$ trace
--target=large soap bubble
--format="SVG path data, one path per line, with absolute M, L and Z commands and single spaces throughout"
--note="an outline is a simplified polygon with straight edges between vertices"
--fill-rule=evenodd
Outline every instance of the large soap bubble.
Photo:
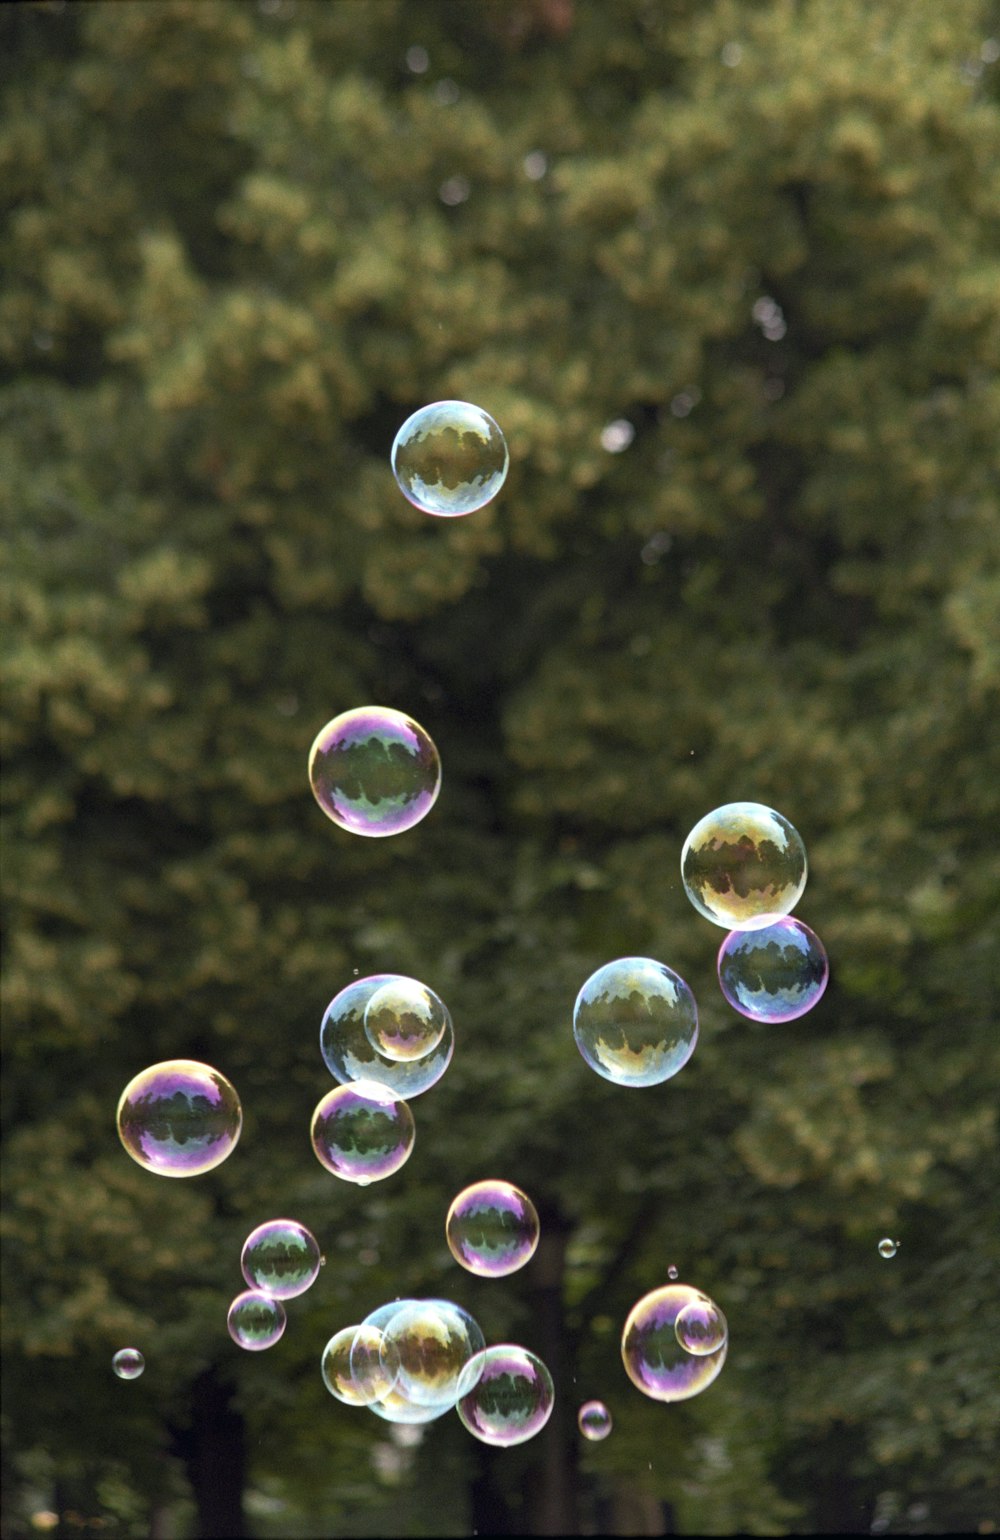
M 501 1344 L 483 1350 L 470 1366 L 478 1376 L 474 1388 L 459 1401 L 457 1409 L 460 1419 L 469 1432 L 482 1442 L 501 1447 L 509 1447 L 526 1441 L 540 1432 L 550 1417 L 554 1401 L 554 1385 L 548 1369 L 538 1357 L 521 1347 L 509 1344 Z
M 327 723 L 317 735 L 310 750 L 308 768 L 310 784 L 319 806 L 331 820 L 349 832 L 368 837 L 385 837 L 408 830 L 425 817 L 436 801 L 441 785 L 441 768 L 437 749 L 425 729 L 403 712 L 380 706 L 366 706 L 344 712 Z
M 410 416 L 398 431 L 391 450 L 391 463 L 398 485 L 408 500 L 423 512 L 440 516 L 464 516 L 486 505 L 499 491 L 507 475 L 509 456 L 504 436 L 495 420 L 481 408 L 465 401 L 446 400 L 425 406 Z
M 816 1005 L 826 989 L 829 973 L 827 954 L 818 936 L 802 922 L 790 916 L 781 916 L 761 929 L 732 931 L 722 942 L 717 963 L 719 982 L 725 998 L 734 1009 L 752 1020 L 770 1023 L 786 1022 L 801 1017 Z
M 244 1244 L 241 1256 L 241 1269 L 248 1285 L 279 1299 L 294 1297 L 306 1291 L 317 1278 L 321 1264 L 320 1247 L 311 1232 L 298 1221 L 280 1218 L 263 1223 L 251 1232 Z
M 123 1090 L 117 1109 L 118 1133 L 128 1154 L 145 1169 L 166 1177 L 183 1178 L 205 1173 L 222 1163 L 236 1146 L 242 1127 L 242 1108 L 233 1084 L 215 1069 L 198 1061 L 178 1059 L 156 1063 L 136 1075 Z
M 364 1186 L 392 1175 L 407 1161 L 413 1148 L 415 1131 L 412 1113 L 406 1103 L 383 1086 L 371 1081 L 359 1081 L 337 1087 L 321 1099 L 314 1111 L 311 1126 L 312 1145 L 317 1158 L 326 1169 L 344 1180 Z
M 473 1387 L 476 1377 L 469 1364 L 484 1346 L 484 1338 L 476 1322 L 466 1311 L 448 1300 L 412 1300 L 394 1313 L 384 1329 L 384 1352 L 388 1354 L 390 1364 L 399 1363 L 393 1389 L 415 1406 L 450 1408 Z
M 728 930 L 757 930 L 772 924 L 777 916 L 788 914 L 800 899 L 807 880 L 807 863 L 804 845 L 793 825 L 782 814 L 755 802 L 736 802 L 719 807 L 701 819 L 686 837 L 681 856 L 682 879 L 687 896 L 701 915 Z
M 427 1090 L 441 1078 L 450 1063 L 454 1049 L 454 1032 L 449 1014 L 441 1039 L 437 1045 L 420 1059 L 408 1061 L 393 1060 L 375 1048 L 366 1033 L 365 1018 L 369 1001 L 382 986 L 403 979 L 401 975 L 382 973 L 355 980 L 344 988 L 333 998 L 324 1014 L 320 1030 L 320 1045 L 323 1059 L 334 1078 L 345 1085 L 363 1079 L 378 1083 L 407 1100 Z
M 472 1273 L 493 1278 L 507 1275 L 523 1267 L 533 1255 L 538 1244 L 540 1229 L 537 1211 L 528 1196 L 514 1185 L 503 1180 L 489 1179 L 471 1185 L 458 1194 L 451 1204 L 446 1219 L 446 1239 L 454 1259 Z
M 692 992 L 683 979 L 667 966 L 650 958 L 625 957 L 604 965 L 585 982 L 576 999 L 573 1020 L 574 1037 L 582 1057 L 597 1073 L 616 1084 L 631 1087 L 651 1086 L 669 1079 L 685 1065 L 696 1047 L 698 1032 L 697 1008 Z
M 621 1344 L 622 1357 L 627 1374 L 640 1391 L 654 1400 L 675 1402 L 691 1398 L 706 1389 L 720 1373 L 726 1358 L 728 1341 L 725 1337 L 718 1348 L 707 1353 L 692 1350 L 681 1345 L 676 1324 L 684 1311 L 696 1307 L 689 1319 L 694 1340 L 694 1323 L 698 1309 L 712 1308 L 726 1327 L 722 1314 L 706 1294 L 688 1285 L 673 1283 L 648 1293 L 636 1303 L 625 1322 Z M 704 1319 L 713 1319 L 707 1311 Z
M 384 1334 L 376 1327 L 366 1323 L 341 1328 L 326 1344 L 321 1359 L 321 1374 L 327 1389 L 338 1399 L 351 1406 L 368 1405 L 390 1394 L 398 1376 L 399 1366 L 398 1356 L 385 1344 Z

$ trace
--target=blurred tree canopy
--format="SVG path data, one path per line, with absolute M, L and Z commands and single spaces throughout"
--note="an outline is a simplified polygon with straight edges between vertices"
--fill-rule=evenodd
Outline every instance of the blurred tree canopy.
M 993 1532 L 1000 1395 L 985 1345 L 996 1338 L 996 968 L 1000 882 L 1000 15 L 981 0 L 824 0 L 128 1 L 0 9 L 0 356 L 4 777 L 5 1536 L 28 1536 L 53 1511 L 58 1535 L 598 1533 Z M 412 1444 L 326 1395 L 317 1359 L 332 1332 L 397 1294 L 449 1295 L 475 1311 L 489 1340 L 523 1341 L 553 1368 L 558 1408 L 545 1434 L 515 1452 L 486 1451 L 449 1415 Z M 799 913 L 827 942 L 833 983 L 813 1015 L 765 1030 L 728 1010 L 713 976 L 718 941 L 680 888 L 679 847 L 702 813 L 735 798 L 777 806 L 804 835 L 812 873 Z M 413 1103 L 418 1143 L 400 1175 L 366 1192 L 328 1177 L 308 1149 L 309 1113 L 331 1084 L 316 1043 L 324 1005 L 352 976 L 384 969 L 422 977 L 450 1004 L 458 1046 L 445 1080 Z M 324 820 L 305 781 L 306 751 L 326 719 L 368 701 L 412 711 L 440 748 L 445 789 L 425 823 L 389 841 L 356 840 Z M 584 1066 L 569 1030 L 575 992 L 596 966 L 629 953 L 661 958 L 691 982 L 703 1019 L 698 1053 L 674 1082 L 640 1091 L 611 1087 Z M 113 1130 L 118 1093 L 147 1062 L 183 1055 L 216 1064 L 240 1089 L 247 1123 L 233 1159 L 198 1182 L 161 1182 L 127 1160 Z M 504 426 L 513 462 L 502 496 L 467 520 L 429 520 L 400 497 L 387 462 L 395 428 L 420 404 L 451 396 L 478 402 Z M 627 1309 L 672 1265 L 719 1300 L 731 1321 L 730 1362 L 704 1397 L 674 1408 L 645 1401 L 623 1376 L 617 1341 Z M 224 1331 L 246 1232 L 283 1211 L 315 1229 L 328 1263 L 272 1353 L 241 1356 Z M 544 1243 L 525 1272 L 491 1285 L 458 1273 L 444 1244 L 444 1213 L 460 1186 L 490 1174 L 521 1183 L 542 1211 Z M 580 1450 L 575 1406 L 597 1394 L 613 1409 L 613 1437 Z M 126 1387 L 110 1375 L 110 1354 L 129 1341 L 147 1354 L 145 1377 Z M 903 1240 L 892 1264 L 875 1253 L 883 1232 Z

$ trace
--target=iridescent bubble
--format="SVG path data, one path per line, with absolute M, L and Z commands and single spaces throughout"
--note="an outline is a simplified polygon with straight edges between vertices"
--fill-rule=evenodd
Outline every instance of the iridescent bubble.
M 394 1062 L 407 1063 L 423 1059 L 439 1045 L 450 1021 L 449 1012 L 435 992 L 419 981 L 405 976 L 394 976 L 374 991 L 365 1008 L 364 1029 L 369 1042 L 376 1051 Z
M 335 1079 L 345 1085 L 362 1079 L 377 1082 L 407 1100 L 427 1090 L 441 1078 L 450 1063 L 454 1049 L 454 1032 L 449 1015 L 441 1040 L 432 1051 L 419 1060 L 395 1062 L 374 1048 L 365 1031 L 365 1013 L 370 999 L 381 986 L 403 977 L 395 974 L 379 974 L 353 981 L 338 993 L 327 1008 L 320 1028 L 320 1046 L 325 1063 Z
M 398 1357 L 394 1363 L 391 1351 L 385 1348 L 383 1333 L 375 1327 L 361 1324 L 342 1328 L 328 1341 L 321 1357 L 321 1373 L 327 1389 L 338 1399 L 351 1406 L 367 1405 L 389 1394 L 398 1374 Z
M 420 1300 L 408 1302 L 394 1313 L 384 1329 L 384 1350 L 390 1355 L 389 1363 L 398 1362 L 398 1373 L 393 1386 L 397 1394 L 415 1406 L 449 1408 L 473 1388 L 476 1376 L 469 1366 L 485 1345 L 483 1335 L 474 1319 L 459 1306 L 444 1300 Z
M 679 1271 L 676 1266 L 670 1265 L 667 1269 L 667 1276 L 672 1281 L 676 1281 L 679 1275 Z
M 522 1190 L 505 1181 L 493 1179 L 481 1181 L 466 1188 L 452 1201 L 446 1219 L 446 1236 L 449 1249 L 457 1262 L 471 1272 L 484 1277 L 496 1278 L 516 1271 L 530 1260 L 538 1244 L 540 1229 L 538 1214 L 532 1202 Z
M 574 1008 L 573 1031 L 580 1053 L 591 1068 L 617 1085 L 632 1087 L 651 1086 L 673 1077 L 687 1062 L 696 1047 L 698 1032 L 697 1006 L 689 986 L 675 972 L 662 963 L 643 957 L 626 957 L 606 964 L 590 976 L 579 992 Z
M 578 1424 L 581 1434 L 590 1441 L 601 1441 L 609 1435 L 613 1426 L 611 1414 L 605 1404 L 599 1400 L 590 1400 L 581 1405 L 578 1414 Z
M 674 1327 L 678 1344 L 687 1352 L 700 1358 L 715 1353 L 727 1342 L 728 1328 L 725 1316 L 716 1304 L 706 1296 L 701 1297 L 684 1306 L 677 1316 Z
M 436 801 L 441 786 L 441 767 L 437 749 L 425 729 L 405 713 L 381 706 L 366 706 L 347 711 L 330 720 L 317 734 L 309 753 L 308 770 L 313 794 L 325 814 L 339 826 L 357 835 L 383 838 L 409 829 L 424 818 Z
M 304 1225 L 290 1219 L 275 1219 L 262 1224 L 251 1232 L 244 1244 L 241 1257 L 241 1266 L 244 1278 L 249 1286 L 280 1300 L 294 1297 L 306 1291 L 316 1279 L 321 1263 L 320 1248 L 314 1236 Z
M 811 929 L 794 917 L 776 917 L 765 928 L 732 931 L 724 940 L 718 954 L 718 975 L 723 994 L 733 1008 L 753 1020 L 771 1023 L 790 1021 L 803 1015 L 813 1008 L 825 992 L 829 974 L 827 955 L 821 941 Z
M 193 1060 L 179 1059 L 156 1063 L 136 1075 L 124 1089 L 117 1107 L 118 1133 L 128 1154 L 145 1169 L 167 1177 L 190 1177 L 212 1170 L 230 1155 L 239 1138 L 242 1125 L 242 1111 L 238 1095 L 229 1080 L 212 1067 Z
M 508 473 L 509 457 L 504 435 L 493 418 L 480 407 L 461 401 L 447 400 L 427 405 L 411 415 L 397 432 L 391 451 L 391 464 L 399 487 L 410 502 L 425 513 L 449 517 L 469 514 L 487 504 L 500 490 Z
M 691 1398 L 706 1389 L 721 1371 L 728 1351 L 728 1341 L 711 1354 L 697 1355 L 685 1350 L 678 1341 L 676 1327 L 677 1318 L 687 1306 L 711 1301 L 698 1290 L 687 1285 L 673 1283 L 650 1292 L 639 1300 L 628 1315 L 623 1331 L 621 1349 L 626 1373 L 641 1392 L 657 1401 L 674 1402 Z
M 450 1408 L 451 1402 L 420 1402 L 412 1399 L 408 1392 L 409 1380 L 405 1384 L 398 1374 L 391 1390 L 386 1394 L 369 1403 L 369 1409 L 379 1418 L 392 1423 L 405 1424 L 425 1423 L 444 1415 Z M 484 1341 L 482 1334 L 473 1317 L 449 1301 L 435 1301 L 399 1299 L 378 1307 L 365 1318 L 363 1327 L 385 1335 L 398 1315 L 416 1306 L 442 1305 L 450 1312 L 456 1312 L 463 1322 L 466 1333 L 478 1352 Z M 461 1391 L 471 1388 L 474 1374 L 470 1361 L 462 1372 Z M 359 1371 L 355 1367 L 355 1379 L 359 1379 Z
M 882 1238 L 878 1245 L 878 1251 L 881 1257 L 885 1259 L 890 1259 L 895 1256 L 899 1248 L 900 1242 L 889 1237 Z
M 113 1370 L 116 1376 L 125 1380 L 132 1380 L 137 1378 L 143 1373 L 145 1366 L 144 1356 L 139 1350 L 132 1347 L 127 1347 L 117 1351 L 113 1356 L 112 1363 Z
M 251 1289 L 238 1295 L 229 1307 L 227 1324 L 230 1336 L 237 1345 L 249 1351 L 261 1351 L 271 1347 L 282 1337 L 286 1324 L 286 1313 L 281 1301 L 259 1290 Z
M 757 930 L 773 924 L 776 917 L 789 913 L 800 899 L 807 879 L 807 860 L 802 840 L 791 823 L 779 813 L 757 802 L 735 802 L 716 809 L 697 822 L 684 843 L 680 868 L 686 893 L 699 914 L 728 930 Z
M 400 1168 L 410 1156 L 415 1138 L 414 1120 L 408 1105 L 385 1087 L 373 1081 L 362 1080 L 334 1088 L 316 1105 L 311 1122 L 311 1138 L 314 1151 L 321 1164 L 336 1176 L 362 1186 L 387 1178 Z
M 530 1352 L 516 1345 L 504 1344 L 484 1349 L 470 1365 L 479 1374 L 474 1388 L 458 1402 L 457 1411 L 464 1426 L 479 1440 L 490 1445 L 509 1447 L 526 1441 L 536 1435 L 548 1421 L 554 1402 L 554 1387 L 550 1373 L 542 1361 Z

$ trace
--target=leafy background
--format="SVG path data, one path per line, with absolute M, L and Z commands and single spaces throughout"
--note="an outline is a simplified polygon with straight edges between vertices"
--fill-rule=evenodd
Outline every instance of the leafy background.
M 995 1532 L 996 1113 L 1000 759 L 1000 20 L 994 4 L 791 0 L 338 0 L 130 0 L 1 9 L 0 494 L 4 561 L 4 1534 L 160 1536 Z M 557 1378 L 557 1410 L 543 1436 L 513 1452 L 485 1450 L 449 1414 L 415 1442 L 326 1395 L 317 1360 L 330 1334 L 395 1294 L 447 1294 L 474 1310 L 488 1336 L 538 1351 Z M 812 873 L 799 913 L 827 942 L 833 982 L 812 1016 L 763 1030 L 727 1010 L 713 976 L 719 933 L 696 915 L 679 885 L 680 844 L 704 811 L 738 797 L 776 805 L 803 833 Z M 458 1041 L 449 1075 L 414 1105 L 418 1143 L 402 1173 L 367 1193 L 330 1179 L 308 1150 L 308 1115 L 331 1084 L 316 1045 L 324 1005 L 357 972 L 423 977 L 450 1005 Z M 369 700 L 411 711 L 435 737 L 446 775 L 438 807 L 415 831 L 384 842 L 353 839 L 322 819 L 304 777 L 308 744 L 328 717 Z M 586 1069 L 569 1032 L 575 991 L 596 966 L 625 953 L 657 956 L 688 978 L 702 1011 L 699 1051 L 677 1080 L 650 1091 L 619 1091 Z M 121 1087 L 149 1061 L 186 1054 L 216 1064 L 240 1089 L 246 1128 L 233 1159 L 197 1182 L 158 1182 L 123 1156 L 112 1119 Z M 387 464 L 395 428 L 418 405 L 452 396 L 479 402 L 504 425 L 513 461 L 502 496 L 468 520 L 428 520 L 402 499 Z M 627 1309 L 673 1265 L 720 1301 L 732 1325 L 727 1370 L 704 1397 L 672 1409 L 644 1400 L 623 1376 L 617 1342 Z M 314 1228 L 328 1263 L 273 1352 L 241 1355 L 224 1331 L 248 1229 L 282 1211 Z M 443 1214 L 461 1185 L 492 1173 L 522 1184 L 543 1213 L 543 1245 L 525 1272 L 493 1285 L 459 1273 L 444 1245 Z M 609 1402 L 616 1429 L 604 1445 L 581 1447 L 574 1412 L 592 1394 Z M 109 1358 L 126 1341 L 147 1353 L 143 1379 L 122 1385 Z M 876 1256 L 883 1232 L 903 1240 L 894 1263 Z

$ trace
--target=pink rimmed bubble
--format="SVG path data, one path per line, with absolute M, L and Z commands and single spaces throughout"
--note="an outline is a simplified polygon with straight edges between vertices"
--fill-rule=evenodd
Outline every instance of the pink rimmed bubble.
M 510 1447 L 533 1438 L 547 1424 L 554 1402 L 554 1385 L 548 1369 L 540 1359 L 519 1345 L 504 1344 L 487 1348 L 477 1355 L 469 1367 L 478 1375 L 474 1388 L 458 1402 L 457 1412 L 465 1428 L 481 1442 L 500 1447 Z
M 124 1380 L 132 1380 L 138 1378 L 143 1373 L 145 1366 L 144 1356 L 139 1350 L 132 1347 L 127 1347 L 117 1351 L 114 1355 L 112 1361 L 113 1370 L 116 1376 Z
M 322 1098 L 314 1111 L 311 1126 L 312 1145 L 318 1160 L 327 1170 L 344 1180 L 363 1186 L 389 1177 L 407 1161 L 413 1148 L 415 1133 L 413 1116 L 407 1104 L 385 1087 L 372 1081 L 358 1081 L 337 1087 Z
M 756 930 L 770 925 L 777 916 L 788 914 L 800 900 L 807 878 L 806 852 L 801 837 L 787 818 L 767 806 L 752 802 L 739 802 L 723 805 L 703 817 L 688 834 L 681 854 L 681 870 L 684 889 L 699 914 L 728 930 Z
M 676 1402 L 691 1398 L 705 1390 L 721 1372 L 727 1353 L 728 1339 L 716 1350 L 707 1354 L 695 1354 L 680 1345 L 676 1329 L 677 1319 L 686 1307 L 711 1302 L 701 1291 L 680 1283 L 673 1283 L 644 1295 L 632 1309 L 624 1325 L 621 1346 L 624 1367 L 630 1379 L 642 1393 L 657 1401 Z
M 308 772 L 313 794 L 324 813 L 342 829 L 367 837 L 384 837 L 404 832 L 422 820 L 434 805 L 441 787 L 441 767 L 437 749 L 425 729 L 407 714 L 383 706 L 366 706 L 344 712 L 327 723 L 316 736 L 309 753 Z
M 790 916 L 775 916 L 770 924 L 758 929 L 733 931 L 723 941 L 719 951 L 717 965 L 720 986 L 727 1001 L 736 1010 L 752 1020 L 769 1023 L 787 1022 L 801 1017 L 816 1005 L 825 991 L 829 975 L 829 964 L 823 944 L 809 926 Z
M 279 1218 L 265 1222 L 251 1232 L 244 1244 L 241 1256 L 241 1268 L 247 1284 L 278 1299 L 287 1299 L 305 1292 L 316 1279 L 321 1265 L 321 1253 L 316 1239 L 306 1227 L 297 1221 Z
M 456 1261 L 469 1271 L 482 1277 L 497 1278 L 517 1271 L 529 1261 L 537 1248 L 540 1232 L 539 1217 L 533 1204 L 524 1192 L 509 1182 L 493 1179 L 478 1182 L 464 1189 L 452 1202 L 446 1218 L 446 1237 L 449 1248 Z
M 194 1060 L 180 1059 L 156 1063 L 136 1075 L 124 1089 L 117 1107 L 118 1134 L 127 1153 L 145 1169 L 163 1176 L 178 1178 L 200 1175 L 216 1167 L 233 1152 L 242 1128 L 242 1111 L 238 1095 L 229 1080 L 212 1067 Z
M 613 1429 L 612 1417 L 606 1405 L 601 1400 L 589 1400 L 581 1405 L 578 1414 L 578 1426 L 583 1437 L 592 1442 L 601 1441 L 607 1437 Z
M 263 1351 L 273 1346 L 283 1334 L 286 1324 L 286 1313 L 281 1301 L 261 1291 L 252 1289 L 243 1292 L 235 1298 L 229 1308 L 227 1322 L 229 1334 L 238 1346 L 248 1351 Z
M 398 431 L 391 449 L 391 464 L 399 488 L 413 505 L 427 514 L 446 517 L 466 516 L 484 506 L 499 492 L 507 475 L 509 456 L 504 435 L 495 420 L 483 409 L 469 402 L 447 400 L 429 404 L 410 415 Z
M 716 1352 L 727 1342 L 728 1328 L 724 1314 L 708 1296 L 701 1296 L 683 1307 L 675 1320 L 674 1329 L 678 1344 L 687 1352 L 702 1358 Z

